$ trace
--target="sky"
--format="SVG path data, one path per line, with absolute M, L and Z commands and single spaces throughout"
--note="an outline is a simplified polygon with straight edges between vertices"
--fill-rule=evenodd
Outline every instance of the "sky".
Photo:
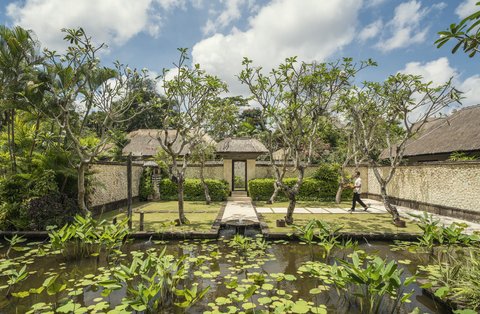
M 437 33 L 475 11 L 475 3 L 479 0 L 406 0 L 185 0 L 0 0 L 0 23 L 10 27 L 16 25 L 33 30 L 44 47 L 59 51 L 65 48 L 61 28 L 83 27 L 96 43 L 105 43 L 109 46 L 101 55 L 102 62 L 108 66 L 116 60 L 135 68 L 147 68 L 154 76 L 166 68 L 172 68 L 179 55 L 177 48 L 189 48 L 192 63 L 197 63 L 209 73 L 216 75 L 228 83 L 230 95 L 248 95 L 247 90 L 236 77 L 242 69 L 241 63 L 244 56 L 252 59 L 255 65 L 268 70 L 276 66 L 288 57 L 297 56 L 298 60 L 332 62 L 344 57 L 352 57 L 356 62 L 370 58 L 378 62 L 378 67 L 366 69 L 358 77 L 358 83 L 364 80 L 382 81 L 392 74 L 400 72 L 422 75 L 425 81 L 440 84 L 452 77 L 455 87 L 463 92 L 462 106 L 480 104 L 480 55 L 470 59 L 464 52 L 451 53 L 453 42 L 437 50 L 433 42 L 438 38 Z

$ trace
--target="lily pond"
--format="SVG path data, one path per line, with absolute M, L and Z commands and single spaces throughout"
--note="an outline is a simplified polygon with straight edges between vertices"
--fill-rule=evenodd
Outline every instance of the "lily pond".
M 185 240 L 181 241 L 143 240 L 128 240 L 127 230 L 120 226 L 85 221 L 50 232 L 48 241 L 28 242 L 20 237 L 7 238 L 0 250 L 0 313 L 259 313 L 450 313 L 449 309 L 424 294 L 418 278 L 432 278 L 429 269 L 441 252 L 435 247 L 419 250 L 419 244 L 406 242 L 392 243 L 342 240 L 330 232 L 319 231 L 311 238 L 305 229 L 300 241 L 267 241 L 260 236 L 248 237 L 240 235 L 214 240 Z

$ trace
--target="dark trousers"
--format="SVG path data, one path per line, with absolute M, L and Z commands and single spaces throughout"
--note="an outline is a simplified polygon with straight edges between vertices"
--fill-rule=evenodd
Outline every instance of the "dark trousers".
M 360 199 L 360 194 L 355 192 L 353 194 L 352 206 L 351 209 L 354 210 L 355 210 L 356 202 L 357 202 L 364 208 L 366 208 L 367 207 L 364 202 Z

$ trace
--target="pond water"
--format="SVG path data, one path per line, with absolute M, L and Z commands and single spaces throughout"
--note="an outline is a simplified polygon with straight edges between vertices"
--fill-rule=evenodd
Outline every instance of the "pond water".
M 43 244 L 29 243 L 27 251 L 10 253 L 10 259 L 14 265 L 0 269 L 0 287 L 6 285 L 7 280 L 6 269 L 19 269 L 26 264 L 29 277 L 14 287 L 14 292 L 28 291 L 33 288 L 41 287 L 47 277 L 58 274 L 58 282 L 65 285 L 64 291 L 50 295 L 45 290 L 38 294 L 32 293 L 23 297 L 5 297 L 5 289 L 0 292 L 0 313 L 26 313 L 35 305 L 41 303 L 62 304 L 64 297 L 83 307 L 78 313 L 95 310 L 95 304 L 104 304 L 96 308 L 100 312 L 107 312 L 122 302 L 127 293 L 127 288 L 123 287 L 106 296 L 102 296 L 103 287 L 97 283 L 111 276 L 113 269 L 121 264 L 128 265 L 133 255 L 138 255 L 142 252 L 160 252 L 165 249 L 165 253 L 178 257 L 186 255 L 186 260 L 191 266 L 191 270 L 182 282 L 198 283 L 198 289 L 211 286 L 204 298 L 188 309 L 186 313 L 200 313 L 216 309 L 224 313 L 228 312 L 235 313 L 249 309 L 274 311 L 273 301 L 279 302 L 305 300 L 312 308 L 325 309 L 329 313 L 357 313 L 361 310 L 351 291 L 338 291 L 334 288 L 313 295 L 310 290 L 319 286 L 319 279 L 298 271 L 303 264 L 312 260 L 323 261 L 332 265 L 338 258 L 347 260 L 352 249 L 336 249 L 329 258 L 324 259 L 322 250 L 319 246 L 283 241 L 267 242 L 267 246 L 258 254 L 252 254 L 230 247 L 228 238 L 215 241 L 198 240 L 184 241 L 137 241 L 124 245 L 122 257 L 108 261 L 105 255 L 71 260 L 67 260 L 60 254 L 44 254 Z M 404 270 L 403 279 L 415 273 L 418 265 L 428 262 L 428 257 L 411 253 L 405 250 L 392 251 L 389 242 L 361 243 L 357 249 L 391 260 L 407 262 L 397 264 Z M 414 290 L 410 303 L 404 303 L 397 312 L 408 313 L 418 307 L 421 313 L 450 313 L 447 309 L 436 303 L 422 293 L 422 289 L 414 283 L 405 290 Z M 241 294 L 256 282 L 259 286 L 254 294 L 245 302 L 232 300 L 232 293 Z M 162 307 L 161 313 L 183 313 L 183 309 L 171 304 Z M 0 251 L 0 255 L 6 252 L 5 245 Z

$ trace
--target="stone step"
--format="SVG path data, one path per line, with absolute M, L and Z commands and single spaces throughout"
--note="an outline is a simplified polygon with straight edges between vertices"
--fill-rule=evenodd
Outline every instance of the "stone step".
M 232 196 L 227 198 L 228 201 L 234 201 L 247 202 L 251 202 L 251 198 L 247 196 Z
M 246 191 L 232 191 L 231 194 L 232 197 L 236 196 L 243 197 L 247 197 L 248 195 Z

